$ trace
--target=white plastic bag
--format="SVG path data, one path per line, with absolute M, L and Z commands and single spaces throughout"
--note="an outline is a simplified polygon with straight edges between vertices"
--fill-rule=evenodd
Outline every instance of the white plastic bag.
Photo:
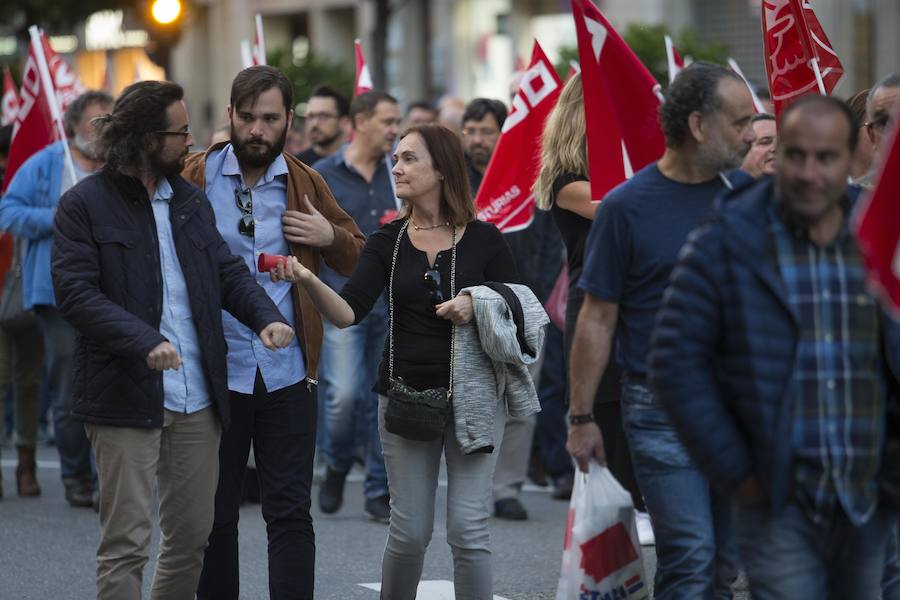
M 556 600 L 637 600 L 650 598 L 650 591 L 645 578 L 640 545 L 638 539 L 631 496 L 618 482 L 606 467 L 601 467 L 592 459 L 587 475 L 577 470 L 569 509 L 560 576 Z

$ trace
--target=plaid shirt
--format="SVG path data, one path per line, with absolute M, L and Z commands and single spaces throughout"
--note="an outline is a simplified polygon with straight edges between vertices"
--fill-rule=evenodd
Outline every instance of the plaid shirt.
M 886 393 L 882 378 L 878 309 L 866 288 L 864 269 L 855 239 L 849 231 L 846 217 L 837 236 L 829 245 L 819 247 L 810 240 L 807 232 L 791 223 L 776 202 L 768 208 L 773 251 L 786 289 L 788 299 L 800 326 L 791 391 L 795 497 L 813 521 L 822 524 L 831 523 L 839 506 L 855 525 L 863 524 L 873 513 L 877 505 L 878 491 L 876 480 L 883 448 Z

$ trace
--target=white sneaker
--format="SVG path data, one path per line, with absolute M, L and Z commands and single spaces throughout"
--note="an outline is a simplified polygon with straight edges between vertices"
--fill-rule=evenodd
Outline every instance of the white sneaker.
M 651 523 L 651 521 L 648 513 L 639 511 L 635 511 L 635 517 L 636 527 L 640 545 L 645 546 L 650 546 L 655 545 L 655 538 Z

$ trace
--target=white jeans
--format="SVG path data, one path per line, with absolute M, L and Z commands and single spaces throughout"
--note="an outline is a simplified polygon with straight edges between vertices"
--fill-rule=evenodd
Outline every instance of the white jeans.
M 388 538 L 384 553 L 382 571 L 382 600 L 414 600 L 421 575 L 425 552 L 432 536 L 436 493 L 442 453 L 446 458 L 448 480 L 447 499 L 447 541 L 451 548 L 454 564 L 454 583 L 457 600 L 490 600 L 492 596 L 491 550 L 488 524 L 491 512 L 492 482 L 494 469 L 504 429 L 505 413 L 500 403 L 495 419 L 494 452 L 464 455 L 456 439 L 452 418 L 441 439 L 430 442 L 408 440 L 386 431 L 384 427 L 384 413 L 388 398 L 379 395 L 378 421 L 388 478 L 391 512 Z

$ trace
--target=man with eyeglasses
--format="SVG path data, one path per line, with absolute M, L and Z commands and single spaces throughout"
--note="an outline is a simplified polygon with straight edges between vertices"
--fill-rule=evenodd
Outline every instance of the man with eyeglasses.
M 100 540 L 97 551 L 97 598 L 104 600 L 141 598 L 143 570 L 149 555 L 155 494 L 159 499 L 160 547 L 150 598 L 193 598 L 212 521 L 221 432 L 240 408 L 228 395 L 225 339 L 222 320 L 223 308 L 242 321 L 269 351 L 287 347 L 294 332 L 239 258 L 231 253 L 217 230 L 213 211 L 203 192 L 179 176 L 192 141 L 182 87 L 171 82 L 143 81 L 125 88 L 109 114 L 98 117 L 97 155 L 105 158 L 105 167 L 64 193 L 55 212 L 51 272 L 60 314 L 78 331 L 74 365 L 74 414 L 83 421 L 96 457 L 100 497 Z
M 377 395 L 371 390 L 377 378 L 388 325 L 388 304 L 383 297 L 359 324 L 341 330 L 326 321 L 320 377 L 327 432 L 324 445 L 326 468 L 325 479 L 319 490 L 319 506 L 323 513 L 336 513 L 342 505 L 345 480 L 356 458 L 357 447 L 362 445 L 365 449 L 364 511 L 371 519 L 386 523 L 390 516 L 388 485 L 377 421 Z M 329 185 L 342 208 L 351 215 L 364 234 L 372 234 L 396 214 L 397 205 L 386 155 L 391 152 L 399 132 L 401 116 L 397 100 L 378 90 L 357 95 L 351 102 L 349 116 L 353 130 L 353 139 L 335 154 L 315 164 L 315 168 Z M 320 279 L 335 290 L 341 290 L 346 278 L 326 267 Z M 361 428 L 356 418 L 357 408 L 364 419 Z M 356 432 L 366 431 L 365 440 Z
M 308 101 L 305 119 L 307 136 L 312 144 L 310 148 L 298 154 L 297 158 L 307 165 L 312 166 L 321 159 L 334 155 L 346 141 L 346 133 L 349 129 L 349 103 L 345 96 L 329 85 L 321 85 L 314 89 Z
M 70 188 L 102 167 L 103 159 L 97 154 L 92 119 L 111 110 L 113 98 L 102 91 L 89 91 L 79 96 L 66 110 L 63 121 L 68 139 L 50 145 L 29 158 L 16 173 L 0 203 L 0 230 L 11 233 L 24 243 L 23 264 L 23 308 L 34 310 L 43 341 L 45 366 L 53 416 L 55 441 L 60 459 L 60 473 L 64 484 L 66 501 L 73 507 L 96 507 L 95 482 L 91 461 L 91 448 L 82 424 L 72 415 L 75 331 L 61 316 L 56 306 L 50 274 L 53 215 L 60 197 Z M 72 169 L 67 168 L 63 144 L 68 145 L 72 160 Z M 33 449 L 30 458 L 33 463 Z
M 874 179 L 888 149 L 888 143 L 891 133 L 900 113 L 900 70 L 886 76 L 873 86 L 868 94 L 866 109 L 867 122 L 865 125 L 866 133 L 874 149 L 871 171 L 862 177 L 853 182 L 866 189 L 871 189 L 875 183 Z
M 257 66 L 242 70 L 233 80 L 229 103 L 230 140 L 188 157 L 184 171 L 185 177 L 206 191 L 216 216 L 217 227 L 233 253 L 240 256 L 298 335 L 285 351 L 276 354 L 263 347 L 250 330 L 227 314 L 222 314 L 228 351 L 228 386 L 232 403 L 232 427 L 223 434 L 219 452 L 220 470 L 214 522 L 197 591 L 197 598 L 237 599 L 239 595 L 238 523 L 243 477 L 252 441 L 259 480 L 262 513 L 267 525 L 270 593 L 273 598 L 313 598 L 315 546 L 310 510 L 317 413 L 316 385 L 323 322 L 307 296 L 291 283 L 272 281 L 268 272 L 259 270 L 258 261 L 261 254 L 294 256 L 316 273 L 322 260 L 342 273 L 350 274 L 365 240 L 348 215 L 340 209 L 320 175 L 283 150 L 293 115 L 293 85 L 283 73 L 270 66 Z

